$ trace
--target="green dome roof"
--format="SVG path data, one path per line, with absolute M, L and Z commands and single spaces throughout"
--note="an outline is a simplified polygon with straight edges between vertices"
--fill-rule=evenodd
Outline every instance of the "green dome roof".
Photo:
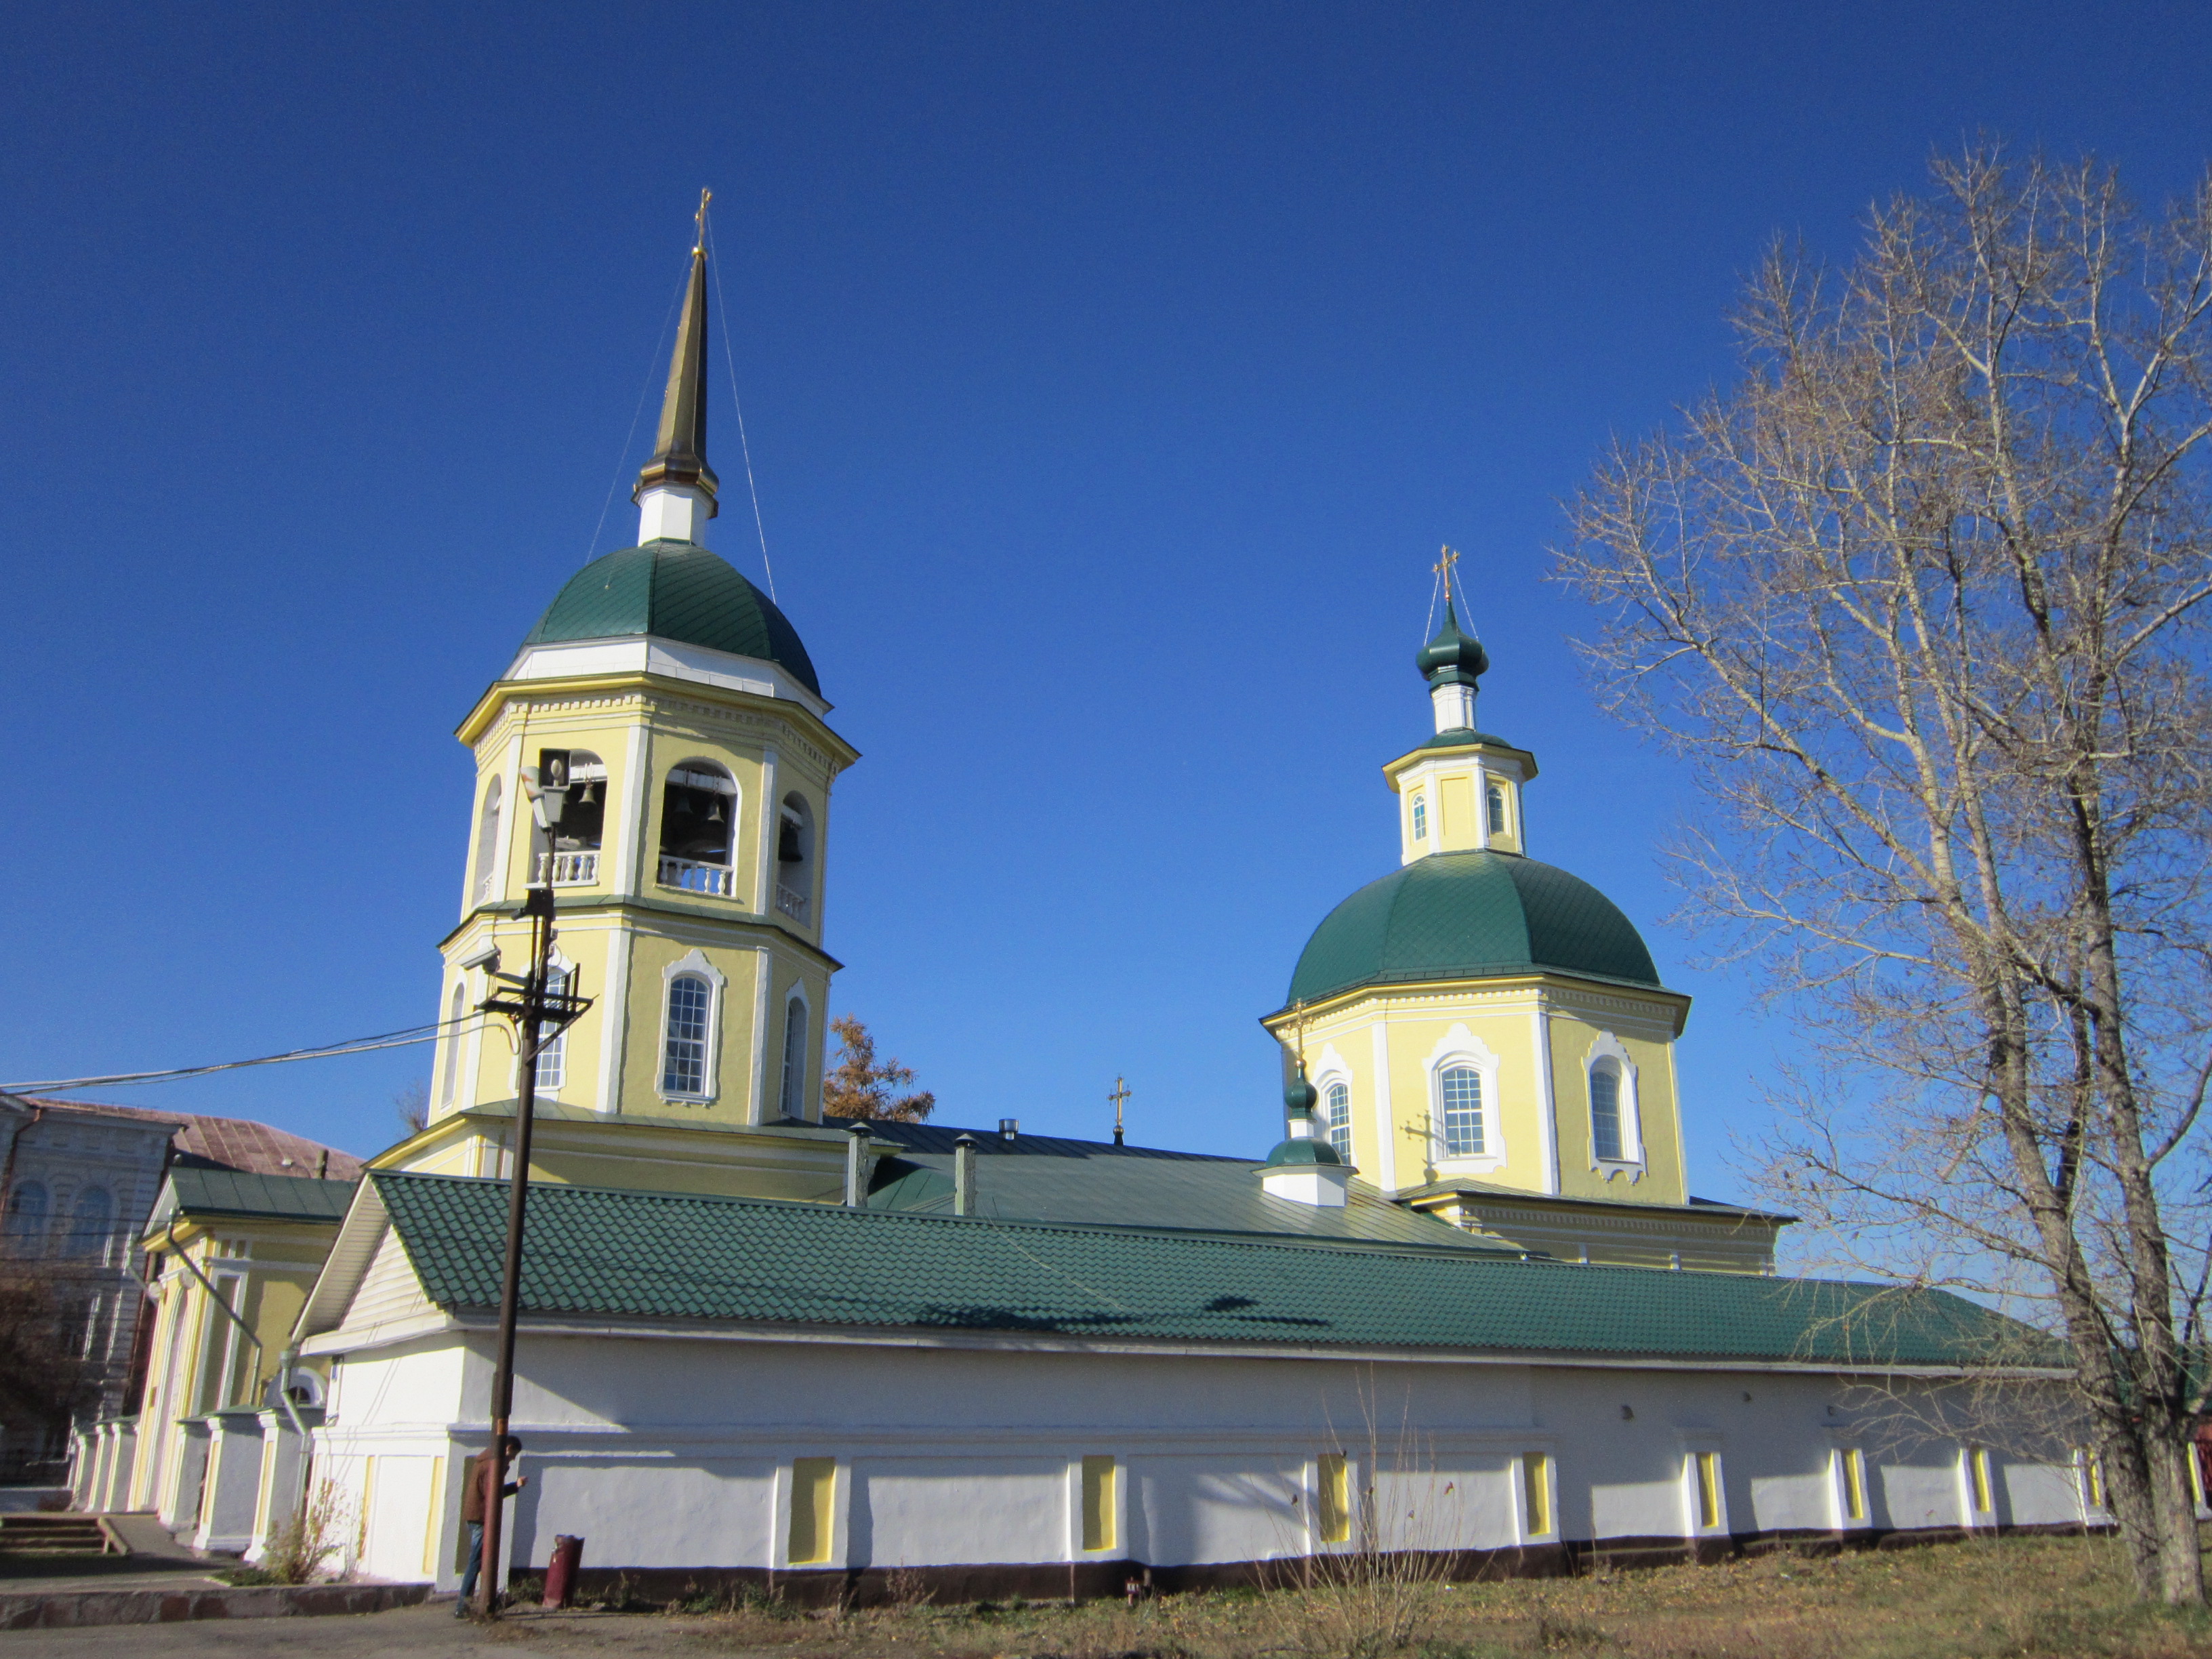
M 525 645 L 647 635 L 774 663 L 818 696 L 820 687 L 808 653 L 792 625 L 771 600 L 718 555 L 689 542 L 662 539 L 607 554 L 587 565 L 568 581 L 526 639 Z
M 1272 1149 L 1262 1167 L 1268 1169 L 1304 1166 L 1342 1166 L 1343 1160 L 1332 1144 L 1325 1139 L 1288 1137 Z
M 1358 890 L 1324 918 L 1306 945 L 1293 975 L 1287 1002 L 1295 1006 L 1364 985 L 1500 977 L 1544 970 L 1656 988 L 1660 983 L 1647 948 L 1627 917 L 1596 889 L 1565 871 L 1515 854 L 1486 850 L 1426 855 Z

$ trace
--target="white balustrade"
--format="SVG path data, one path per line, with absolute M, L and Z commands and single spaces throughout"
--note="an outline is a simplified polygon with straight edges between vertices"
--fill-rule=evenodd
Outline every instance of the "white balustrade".
M 806 922 L 809 905 L 806 896 L 778 882 L 775 888 L 775 902 L 777 909 L 803 924 Z
M 597 879 L 598 849 L 556 853 L 551 855 L 552 884 L 555 887 L 593 884 Z M 545 872 L 547 854 L 538 855 L 538 873 L 542 878 Z
M 659 882 L 662 885 L 686 891 L 730 897 L 733 891 L 733 871 L 729 867 L 663 855 L 659 861 Z

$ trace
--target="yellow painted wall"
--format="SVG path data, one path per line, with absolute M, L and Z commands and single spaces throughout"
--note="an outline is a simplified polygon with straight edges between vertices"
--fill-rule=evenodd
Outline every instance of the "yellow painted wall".
M 1601 1027 L 1587 1019 L 1557 1014 L 1550 1021 L 1561 1164 L 1560 1191 L 1564 1195 L 1679 1205 L 1687 1203 L 1686 1175 L 1682 1164 L 1677 1101 L 1668 1043 L 1610 1028 L 1610 1034 L 1627 1049 L 1633 1069 L 1644 1160 L 1643 1173 L 1632 1183 L 1625 1172 L 1607 1179 L 1593 1167 L 1587 1062 Z

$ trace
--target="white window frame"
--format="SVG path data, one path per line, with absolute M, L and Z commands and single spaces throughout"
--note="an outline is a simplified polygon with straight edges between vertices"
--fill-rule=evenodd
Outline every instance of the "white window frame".
M 472 910 L 495 900 L 501 889 L 501 856 L 507 824 L 510 816 L 507 785 L 502 774 L 494 771 L 477 794 L 474 857 L 470 872 L 467 908 Z M 495 801 L 489 799 L 494 790 L 499 792 Z
M 1727 1470 L 1723 1438 L 1717 1433 L 1678 1431 L 1677 1437 L 1681 1451 L 1680 1496 L 1682 1504 L 1683 1536 L 1692 1540 L 1723 1538 L 1731 1535 L 1727 1490 Z M 1699 1506 L 1701 1479 L 1700 1457 L 1708 1455 L 1715 1459 L 1715 1524 L 1709 1527 L 1700 1524 Z
M 1974 1531 L 1995 1531 L 1998 1525 L 1999 1503 L 1999 1466 L 1988 1447 L 1971 1443 L 1961 1443 L 1957 1467 L 1960 1511 L 1966 1528 Z M 1977 1508 L 1975 1502 L 1975 1461 L 1980 1459 L 1989 1490 L 1990 1506 L 1986 1509 Z
M 1410 839 L 1415 842 L 1425 842 L 1429 837 L 1428 813 L 1425 790 L 1417 789 L 1412 793 L 1409 804 Z
M 659 1038 L 654 1053 L 655 1093 L 663 1100 L 688 1104 L 709 1103 L 717 1098 L 720 1068 L 720 1048 L 726 979 L 696 947 L 680 960 L 663 967 Z M 678 977 L 702 978 L 709 987 L 703 1082 L 705 1092 L 696 1095 L 672 1092 L 665 1088 L 672 983 Z
M 435 1109 L 441 1115 L 450 1112 L 457 1106 L 459 1084 L 464 1046 L 464 1024 L 467 1011 L 465 980 L 457 975 L 447 1000 L 447 1027 L 443 1034 L 444 1063 Z
M 1510 1504 L 1516 1539 L 1522 1546 L 1557 1542 L 1560 1536 L 1558 1459 L 1555 1449 L 1550 1444 L 1531 1444 L 1514 1456 L 1508 1469 L 1511 1483 Z M 1549 1528 L 1540 1533 L 1531 1528 L 1527 1503 L 1528 1458 L 1540 1457 L 1544 1460 L 1543 1480 Z
M 1647 1167 L 1646 1146 L 1641 1124 L 1639 1071 L 1625 1044 L 1610 1030 L 1599 1032 L 1583 1055 L 1584 1117 L 1590 1170 L 1607 1180 L 1625 1173 L 1632 1183 L 1640 1180 Z M 1601 1060 L 1612 1060 L 1618 1070 L 1620 1085 L 1620 1106 L 1623 1158 L 1606 1160 L 1597 1156 L 1590 1078 Z
M 538 1069 L 543 1072 L 546 1049 L 551 1049 L 560 1066 L 560 1078 L 550 1085 L 540 1081 L 537 1086 L 538 1095 L 560 1104 L 563 1091 L 570 1087 L 572 1082 L 566 1050 L 566 1041 L 574 1028 L 573 1024 L 559 1032 L 550 1042 L 543 1046 L 537 1058 Z M 556 948 L 548 957 L 549 969 L 562 976 L 560 982 L 563 991 L 574 981 L 578 965 Z M 514 1070 L 519 1097 L 520 1058 L 519 1044 Z
M 777 1118 L 793 1117 L 802 1121 L 817 1122 L 819 1117 L 807 1118 L 803 1110 L 806 1099 L 807 1078 L 804 1070 L 799 1078 L 798 1100 L 788 1103 L 787 1083 L 790 1065 L 789 1053 L 790 1005 L 796 1000 L 807 1010 L 807 1042 L 811 1051 L 823 1050 L 827 1042 L 813 1018 L 812 1007 L 803 981 L 795 981 L 781 1001 L 777 1035 L 782 1065 L 778 1075 Z M 801 1109 L 793 1112 L 789 1108 L 794 1105 Z M 816 1076 L 819 1078 L 819 1066 L 815 1066 Z
M 1838 1533 L 1868 1530 L 1875 1527 L 1875 1494 L 1872 1465 L 1859 1440 L 1837 1437 L 1832 1447 L 1830 1475 L 1831 1495 L 1835 1528 Z M 1850 1495 L 1846 1464 L 1854 1458 L 1857 1459 L 1860 1487 L 1864 1513 L 1855 1519 L 1850 1513 Z
M 800 1449 L 778 1462 L 772 1501 L 771 1564 L 775 1570 L 806 1572 L 844 1571 L 850 1552 L 849 1525 L 854 1474 L 850 1458 L 823 1449 Z M 795 1462 L 801 1458 L 826 1457 L 833 1462 L 831 1506 L 831 1537 L 827 1559 L 793 1565 L 789 1559 L 792 1507 L 795 1496 Z
M 1090 1451 L 1089 1455 L 1112 1457 L 1115 1468 L 1113 1508 L 1114 1542 L 1098 1550 L 1085 1550 L 1082 1545 L 1083 1468 L 1084 1452 L 1071 1455 L 1066 1467 L 1066 1559 L 1069 1562 L 1117 1560 L 1133 1558 L 1128 1527 L 1132 1469 L 1129 1458 L 1119 1448 Z
M 1461 1172 L 1488 1173 L 1506 1165 L 1508 1158 L 1499 1087 L 1500 1060 L 1463 1023 L 1453 1025 L 1431 1051 L 1425 1063 L 1430 1121 L 1430 1152 L 1432 1163 Z M 1476 1071 L 1481 1087 L 1484 1151 L 1478 1154 L 1449 1155 L 1446 1151 L 1442 1078 L 1445 1072 L 1461 1065 Z

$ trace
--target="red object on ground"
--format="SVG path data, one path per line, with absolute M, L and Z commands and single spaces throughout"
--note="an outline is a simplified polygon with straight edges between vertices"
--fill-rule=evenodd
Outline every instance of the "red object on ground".
M 543 1606 L 550 1610 L 567 1607 L 573 1594 L 585 1540 L 582 1537 L 562 1534 L 556 1537 L 544 1585 Z

